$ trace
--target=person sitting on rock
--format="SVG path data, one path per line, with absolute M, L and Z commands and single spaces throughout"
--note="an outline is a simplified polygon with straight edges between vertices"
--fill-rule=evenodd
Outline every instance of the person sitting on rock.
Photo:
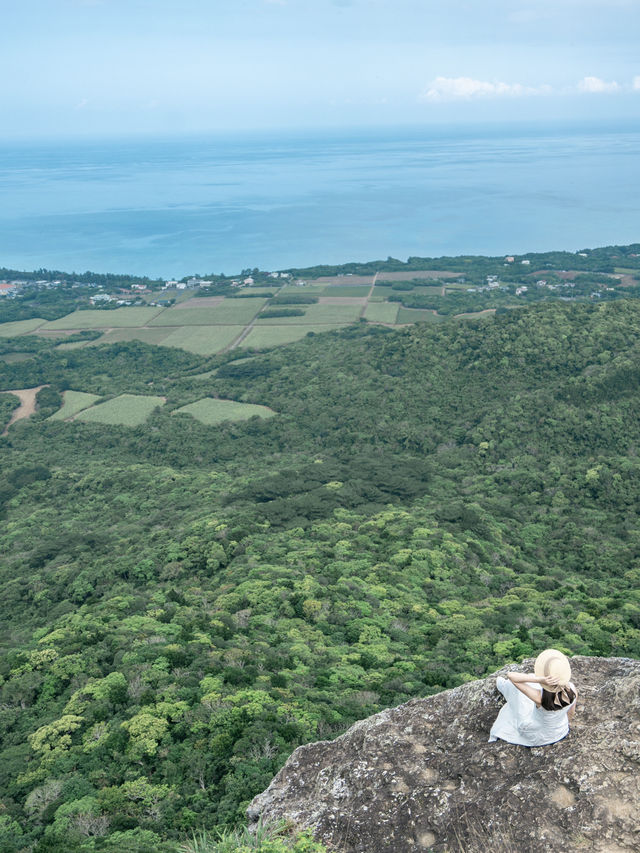
M 571 680 L 571 669 L 569 661 L 563 653 L 553 649 L 546 649 L 536 659 L 533 673 L 508 672 L 506 679 L 499 676 L 496 681 L 497 688 L 506 699 L 506 703 L 501 709 L 490 731 L 489 743 L 499 738 L 510 743 L 528 746 L 541 746 L 557 742 L 569 733 L 569 722 L 573 717 L 576 705 L 577 691 Z

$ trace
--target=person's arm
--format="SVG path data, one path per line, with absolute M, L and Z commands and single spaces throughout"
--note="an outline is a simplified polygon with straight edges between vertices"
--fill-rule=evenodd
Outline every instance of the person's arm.
M 530 686 L 531 682 L 546 686 L 555 687 L 557 684 L 557 679 L 551 677 L 547 679 L 536 675 L 532 673 L 526 673 L 508 672 L 506 677 L 525 695 L 534 702 L 537 706 L 541 706 L 541 692 Z

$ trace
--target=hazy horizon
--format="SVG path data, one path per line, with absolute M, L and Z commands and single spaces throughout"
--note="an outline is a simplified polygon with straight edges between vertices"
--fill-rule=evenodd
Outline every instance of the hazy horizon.
M 134 134 L 179 134 L 357 127 L 431 126 L 489 121 L 620 120 L 640 117 L 640 61 L 636 52 L 640 5 L 636 0 L 499 0 L 481 4 L 459 0 L 445 4 L 421 0 L 238 0 L 233 5 L 199 0 L 27 0 L 4 9 L 0 67 L 11 84 L 0 90 L 3 126 L 0 138 L 62 138 Z

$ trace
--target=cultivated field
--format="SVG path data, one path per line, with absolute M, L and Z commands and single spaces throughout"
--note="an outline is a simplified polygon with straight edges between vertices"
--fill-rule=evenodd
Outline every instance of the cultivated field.
M 79 340 L 81 341 L 64 342 L 57 345 L 56 348 L 58 350 L 72 350 L 79 349 L 83 348 L 94 341 L 89 341 Z
M 298 340 L 310 333 L 321 333 L 342 327 L 335 325 L 302 325 L 270 326 L 262 325 L 253 327 L 245 339 L 240 344 L 240 348 L 253 348 L 257 349 L 290 343 Z
M 248 298 L 244 299 L 226 299 L 216 307 L 190 308 L 188 303 L 178 308 L 166 309 L 151 321 L 149 325 L 156 326 L 214 325 L 228 324 L 236 325 L 249 323 L 266 302 L 265 298 Z
M 323 305 L 358 305 L 362 308 L 366 303 L 367 299 L 366 298 L 367 294 L 365 293 L 364 295 L 355 297 L 341 296 L 330 295 L 318 297 L 318 304 Z M 302 304 L 301 307 L 305 307 Z
M 290 285 L 283 288 L 278 295 L 289 295 L 293 294 L 312 295 L 318 296 L 323 294 L 326 288 L 325 285 L 306 285 L 302 286 L 296 285 Z
M 31 332 L 46 323 L 46 320 L 39 318 L 30 318 L 32 319 L 22 320 L 4 323 L 0 323 L 0 337 L 12 337 L 17 336 Z
M 215 307 L 223 301 L 224 297 L 222 296 L 212 296 L 210 297 L 195 297 L 185 301 L 182 301 L 174 307 L 177 309 L 192 308 Z
M 401 307 L 398 312 L 396 323 L 399 324 L 409 324 L 417 322 L 441 322 L 444 318 L 439 316 L 429 309 L 409 309 Z
M 219 326 L 187 326 L 175 329 L 162 341 L 162 345 L 181 348 L 199 355 L 210 355 L 219 352 L 231 344 L 241 334 L 245 327 L 244 325 L 221 325 Z
M 83 329 L 129 328 L 143 326 L 149 322 L 164 309 L 153 307 L 126 307 L 112 310 L 90 310 L 76 311 L 64 317 L 48 322 L 40 328 L 45 331 L 76 329 Z
M 31 353 L 19 352 L 11 352 L 0 355 L 0 360 L 8 364 L 18 363 L 32 359 L 34 357 Z
M 128 394 L 123 394 L 113 399 L 82 411 L 75 416 L 76 420 L 116 425 L 133 426 L 138 426 L 145 422 L 151 413 L 158 407 L 164 405 L 165 398 L 157 396 L 148 396 Z
M 368 303 L 364 316 L 369 321 L 382 323 L 395 324 L 398 313 L 399 303 L 376 302 L 378 303 Z
M 97 395 L 78 391 L 68 390 L 63 393 L 63 406 L 55 413 L 48 418 L 48 420 L 63 420 L 70 418 L 93 405 L 100 397 Z
M 273 410 L 264 406 L 208 397 L 175 410 L 172 414 L 181 413 L 189 414 L 205 424 L 212 425 L 228 421 L 237 421 L 246 420 L 254 416 L 265 418 L 271 417 L 276 414 Z
M 461 273 L 448 271 L 430 270 L 425 270 L 415 271 L 393 272 L 379 273 L 377 281 L 380 282 L 388 281 L 392 282 L 413 280 L 414 279 L 456 279 L 461 277 Z
M 361 311 L 361 306 L 349 304 L 342 305 L 328 304 L 314 304 L 307 306 L 301 306 L 305 312 L 303 316 L 262 318 L 258 316 L 256 323 L 260 325 L 307 325 L 348 324 L 357 320 Z
M 348 275 L 326 276 L 320 277 L 314 280 L 314 283 L 326 285 L 345 287 L 355 285 L 372 285 L 374 274 L 366 275 Z
M 322 295 L 326 297 L 337 297 L 341 298 L 356 297 L 366 298 L 370 290 L 370 285 L 368 286 L 329 286 L 324 289 Z
M 442 293 L 442 285 L 417 285 L 409 293 L 416 294 L 438 295 Z M 391 285 L 376 285 L 373 292 L 373 296 L 379 296 L 383 298 L 388 298 L 392 295 L 404 293 L 402 291 L 394 290 Z M 447 285 L 447 289 L 452 289 L 452 285 Z
M 162 344 L 167 337 L 171 334 L 171 329 L 159 327 L 157 328 L 144 327 L 142 328 L 120 329 L 113 329 L 106 332 L 98 339 L 90 344 L 108 344 L 125 341 L 138 340 L 145 343 L 156 345 Z
M 369 322 L 391 325 L 419 322 L 437 322 L 441 319 L 430 310 L 404 309 L 399 303 L 386 301 L 397 292 L 392 289 L 393 282 L 412 280 L 426 282 L 413 286 L 411 294 L 442 294 L 445 285 L 426 283 L 436 277 L 451 280 L 446 289 L 465 289 L 455 281 L 459 274 L 435 270 L 379 274 L 381 275 L 323 277 L 302 286 L 277 282 L 270 286 L 242 290 L 243 296 L 194 296 L 189 291 L 175 291 L 179 303 L 169 308 L 145 307 L 77 311 L 51 322 L 36 319 L 0 324 L 0 337 L 34 333 L 43 336 L 64 338 L 79 330 L 103 330 L 102 336 L 97 341 L 60 343 L 59 349 L 72 349 L 95 345 L 137 340 L 148 344 L 181 348 L 199 355 L 213 355 L 230 348 L 262 348 L 285 344 L 301 339 L 309 332 L 320 333 L 354 323 L 362 316 Z M 300 308 L 304 313 L 298 316 L 265 317 L 260 314 L 263 308 L 273 307 L 267 298 L 268 294 L 307 296 L 317 296 L 319 302 L 281 307 Z M 101 407 L 92 407 L 87 419 L 101 419 Z

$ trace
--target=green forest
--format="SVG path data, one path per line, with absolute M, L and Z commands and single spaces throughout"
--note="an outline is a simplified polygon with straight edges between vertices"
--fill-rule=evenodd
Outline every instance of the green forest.
M 337 736 L 355 721 L 387 707 L 464 683 L 552 645 L 570 654 L 640 657 L 640 418 L 640 300 L 623 298 L 596 303 L 540 302 L 475 320 L 450 319 L 396 329 L 359 323 L 273 349 L 206 356 L 135 341 L 59 350 L 56 341 L 31 335 L 0 339 L 0 390 L 40 389 L 35 414 L 12 425 L 0 439 L 0 644 L 0 849 L 9 853 L 177 853 L 197 833 L 223 834 L 243 825 L 246 806 L 270 781 L 298 744 Z M 107 401 L 123 393 L 164 398 L 140 427 L 53 418 L 69 389 Z M 208 425 L 177 409 L 207 397 L 266 406 L 276 415 Z M 13 394 L 0 394 L 0 433 L 20 402 Z M 296 851 L 319 851 L 309 838 L 300 838 Z M 290 849 L 276 838 L 269 850 Z

